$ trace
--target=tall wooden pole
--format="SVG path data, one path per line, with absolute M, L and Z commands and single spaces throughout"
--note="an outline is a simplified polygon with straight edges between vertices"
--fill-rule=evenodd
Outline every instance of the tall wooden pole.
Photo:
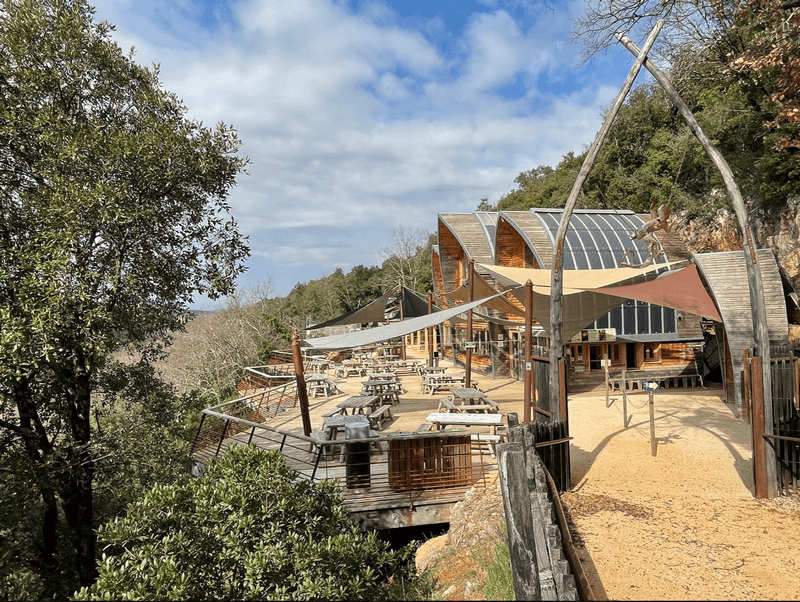
M 546 409 L 551 413 L 551 421 L 561 420 L 559 405 L 560 396 L 559 375 L 559 361 L 563 356 L 562 330 L 563 326 L 563 246 L 570 219 L 583 185 L 616 116 L 633 84 L 636 77 L 645 61 L 647 55 L 663 25 L 664 21 L 660 20 L 650 33 L 643 48 L 631 69 L 623 86 L 606 116 L 601 128 L 588 152 L 565 205 L 555 240 L 555 254 L 551 274 L 551 299 L 550 314 L 551 330 L 550 365 L 549 369 L 550 379 L 550 407 Z
M 293 327 L 291 338 L 291 348 L 297 384 L 298 396 L 304 433 L 306 436 L 310 436 L 312 430 L 310 421 L 307 389 L 304 377 L 303 361 L 297 329 Z
M 472 382 L 471 375 L 472 347 L 468 346 L 465 350 L 465 387 L 470 388 Z M 468 298 L 468 302 L 474 301 L 474 260 L 470 258 L 469 263 Z M 467 315 L 467 330 L 466 337 L 468 345 L 473 342 L 473 311 L 471 308 Z
M 524 356 L 525 367 L 524 374 L 523 423 L 531 422 L 532 416 L 532 362 L 532 318 L 533 296 L 533 285 L 531 280 L 526 280 L 524 296 L 525 302 L 525 312 L 524 331 L 525 329 Z
M 431 367 L 433 366 L 433 362 L 434 344 L 433 338 L 434 326 L 428 327 L 426 337 L 427 337 L 428 361 L 428 366 Z M 431 290 L 429 290 L 427 295 L 428 311 L 429 315 L 433 313 L 433 294 Z
M 403 311 L 404 295 L 403 284 L 402 279 L 398 282 L 399 289 L 398 296 L 400 312 L 400 317 L 401 323 L 404 319 L 404 309 Z M 400 357 L 402 360 L 406 360 L 406 335 L 401 335 L 401 353 Z
M 702 129 L 689 108 L 672 85 L 668 78 L 650 60 L 646 60 L 645 66 L 662 87 L 671 101 L 681 113 L 692 131 L 723 177 L 727 191 L 735 210 L 743 236 L 743 250 L 746 262 L 755 346 L 755 352 L 762 360 L 764 411 L 764 426 L 766 434 L 773 434 L 773 420 L 770 348 L 761 271 L 759 266 L 755 243 L 750 226 L 745 204 L 734 175 L 727 162 Z M 775 497 L 779 495 L 777 479 L 775 452 L 772 446 L 766 445 L 766 465 L 769 497 Z M 635 44 L 624 35 L 618 34 L 616 38 L 631 52 L 637 55 L 638 49 Z

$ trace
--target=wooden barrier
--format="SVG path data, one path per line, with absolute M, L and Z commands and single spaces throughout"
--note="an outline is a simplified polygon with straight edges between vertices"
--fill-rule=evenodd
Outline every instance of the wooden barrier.
M 569 437 L 537 442 L 536 429 L 542 427 L 552 426 L 553 435 L 559 433 L 563 424 L 557 423 L 551 425 L 532 423 L 526 423 L 510 428 L 510 443 L 497 445 L 498 464 L 505 511 L 515 591 L 517 600 L 594 600 L 593 595 L 573 547 L 558 495 L 558 489 L 538 453 L 542 450 L 554 450 L 568 445 Z M 568 467 L 569 462 L 562 457 L 560 461 Z

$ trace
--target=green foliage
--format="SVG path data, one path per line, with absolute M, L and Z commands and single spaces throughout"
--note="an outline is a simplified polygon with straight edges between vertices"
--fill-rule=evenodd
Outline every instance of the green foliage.
M 185 484 L 159 486 L 130 508 L 127 515 L 102 526 L 98 537 L 105 546 L 97 583 L 78 592 L 75 599 L 155 600 L 287 599 L 370 600 L 398 599 L 403 585 L 411 591 L 414 580 L 413 548 L 409 547 L 394 553 L 373 534 L 363 535 L 348 518 L 337 484 L 329 480 L 312 484 L 287 467 L 281 454 L 252 447 L 231 448 L 223 458 L 212 462 L 204 476 Z
M 0 432 L 13 456 L 6 465 L 18 471 L 8 482 L 19 488 L 37 522 L 24 520 L 26 553 L 19 558 L 40 579 L 42 596 L 60 595 L 58 589 L 90 584 L 95 575 L 95 477 L 108 474 L 95 444 L 104 421 L 109 432 L 123 427 L 120 413 L 132 397 L 126 391 L 144 393 L 142 400 L 156 401 L 156 413 L 169 405 L 167 391 L 159 391 L 147 369 L 131 369 L 120 389 L 109 384 L 120 376 L 119 367 L 108 358 L 121 347 L 137 353 L 144 366 L 160 356 L 173 331 L 182 329 L 189 306 L 197 292 L 213 298 L 231 293 L 249 248 L 228 213 L 227 193 L 248 161 L 237 156 L 240 144 L 234 131 L 221 123 L 212 130 L 185 118 L 186 109 L 175 96 L 161 88 L 157 72 L 135 64 L 111 39 L 109 24 L 93 22 L 93 11 L 84 0 L 19 0 L 2 2 L 0 20 L 0 304 Z M 131 475 L 130 493 L 153 481 L 158 470 Z M 107 449 L 108 457 L 131 463 L 143 457 L 127 457 L 123 449 Z M 122 497 L 103 499 L 100 509 L 123 506 Z
M 506 536 L 496 544 L 492 561 L 486 567 L 488 576 L 485 591 L 485 596 L 487 600 L 510 600 L 515 599 L 515 592 L 513 582 L 513 573 L 508 545 Z M 506 529 L 503 525 L 503 534 L 506 535 Z
M 104 373 L 97 390 L 100 401 L 94 408 L 93 438 L 96 471 L 94 489 L 96 522 L 103 523 L 123 513 L 128 504 L 139 499 L 157 484 L 182 482 L 189 478 L 191 467 L 189 449 L 196 430 L 197 418 L 201 409 L 206 406 L 205 400 L 196 395 L 180 395 L 156 376 L 153 366 L 144 362 L 132 363 L 113 362 Z

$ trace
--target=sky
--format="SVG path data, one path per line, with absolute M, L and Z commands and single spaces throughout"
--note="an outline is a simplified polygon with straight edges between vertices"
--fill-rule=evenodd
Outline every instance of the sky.
M 113 36 L 124 51 L 134 48 L 134 61 L 144 65 L 159 64 L 161 84 L 184 101 L 190 118 L 211 126 L 221 121 L 236 129 L 250 164 L 229 195 L 231 212 L 248 238 L 252 253 L 238 285 L 243 288 L 270 286 L 271 296 L 286 296 L 296 284 L 360 265 L 380 265 L 400 230 L 436 232 L 437 213 L 473 212 L 483 197 L 493 203 L 514 188 L 519 173 L 541 165 L 555 166 L 568 151 L 581 152 L 591 144 L 634 59 L 622 47 L 612 48 L 581 67 L 577 58 L 581 47 L 569 43 L 573 18 L 583 13 L 584 1 L 482 0 L 373 1 L 321 0 L 95 0 L 96 18 L 117 26 Z M 213 309 L 213 304 L 199 298 L 194 309 Z

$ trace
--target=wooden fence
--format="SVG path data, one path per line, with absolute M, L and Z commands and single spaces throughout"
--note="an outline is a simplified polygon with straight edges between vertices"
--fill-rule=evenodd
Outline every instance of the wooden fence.
M 798 393 L 798 372 L 800 365 L 798 358 L 786 357 L 778 357 L 771 360 L 772 376 L 773 433 L 777 437 L 773 439 L 776 455 L 776 474 L 780 488 L 798 491 L 798 478 L 800 474 L 800 401 Z
M 528 423 L 510 428 L 510 443 L 498 445 L 498 467 L 504 504 L 516 600 L 594 600 L 594 595 L 575 551 L 559 497 L 557 486 L 540 457 L 541 448 L 561 446 L 567 441 L 542 446 L 537 449 L 535 439 L 539 425 L 535 423 Z M 554 433 L 560 433 L 559 429 L 552 429 Z
M 751 420 L 754 476 L 756 498 L 770 497 L 770 482 L 774 476 L 778 493 L 800 490 L 800 358 L 789 356 L 778 356 L 771 358 L 772 402 L 772 420 L 770 425 L 764 422 L 763 382 L 761 374 L 761 357 L 751 357 L 751 350 L 744 349 L 744 375 L 743 380 L 745 391 L 743 417 Z M 773 472 L 767 462 L 766 445 L 774 450 L 775 463 Z

